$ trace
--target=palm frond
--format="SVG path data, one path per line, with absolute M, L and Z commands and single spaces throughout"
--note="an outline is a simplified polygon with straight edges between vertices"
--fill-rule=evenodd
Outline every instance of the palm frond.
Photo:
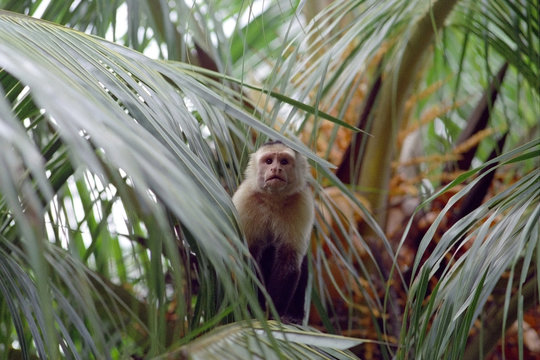
M 458 200 L 466 195 L 477 182 L 499 167 L 540 156 L 540 141 L 536 140 L 496 158 L 490 162 L 498 165 L 491 168 L 487 162 L 484 166 L 490 170 L 474 180 L 453 196 L 423 238 L 416 257 L 413 270 L 415 279 L 410 288 L 407 307 L 410 311 L 407 330 L 402 329 L 402 339 L 404 347 L 399 356 L 405 358 L 412 353 L 417 358 L 462 358 L 466 347 L 466 340 L 474 322 L 485 308 L 489 297 L 500 283 L 504 272 L 517 267 L 521 272 L 519 290 L 528 282 L 536 282 L 529 273 L 532 253 L 538 245 L 538 225 L 536 220 L 540 210 L 540 170 L 534 170 L 504 191 L 496 195 L 464 217 L 443 234 L 427 260 L 420 265 L 428 244 L 432 242 L 437 229 Z M 437 274 L 441 279 L 429 294 L 429 281 Z M 504 299 L 505 316 L 500 319 L 506 319 L 510 302 L 510 292 Z M 471 175 L 467 174 L 440 191 L 446 191 Z M 519 313 L 523 313 L 524 305 L 521 301 Z M 528 297 L 526 302 L 530 307 L 532 298 Z M 508 281 L 508 288 L 512 287 L 511 277 Z M 463 247 L 468 249 L 461 254 Z M 480 169 L 471 170 L 477 173 Z
M 290 359 L 358 359 L 352 353 L 345 350 L 364 342 L 363 340 L 321 333 L 291 326 L 284 325 L 271 321 L 267 329 L 259 324 L 249 324 L 237 323 L 223 326 L 177 350 L 164 356 L 168 358 L 180 356 L 190 359 L 246 359 L 251 358 L 278 359 L 282 357 Z M 272 342 L 277 342 L 283 350 L 283 354 L 277 354 Z M 283 344 L 292 345 L 286 348 Z M 272 337 L 267 337 L 269 332 Z

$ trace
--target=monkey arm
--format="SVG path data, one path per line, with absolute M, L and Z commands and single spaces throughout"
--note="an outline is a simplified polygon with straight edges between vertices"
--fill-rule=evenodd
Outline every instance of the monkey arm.
M 250 251 L 258 267 L 257 275 L 259 279 L 263 284 L 266 287 L 270 280 L 270 276 L 272 275 L 273 267 L 275 259 L 275 248 L 272 246 L 268 246 L 263 249 L 263 247 L 255 245 L 255 246 L 250 247 Z M 261 306 L 264 310 L 266 302 L 263 294 L 259 288 L 258 293 L 258 299 Z
M 286 316 L 291 300 L 297 289 L 301 273 L 301 264 L 295 250 L 287 246 L 281 246 L 276 252 L 273 267 L 266 285 L 268 292 L 274 303 L 275 308 L 280 316 Z M 303 306 L 303 299 L 302 301 L 302 308 Z
M 305 297 L 308 279 L 308 271 L 307 256 L 304 256 L 302 262 L 300 269 L 300 275 L 296 289 L 291 299 L 288 307 L 285 313 L 286 321 L 294 323 L 301 324 L 304 318 L 305 314 L 304 305 L 305 307 Z

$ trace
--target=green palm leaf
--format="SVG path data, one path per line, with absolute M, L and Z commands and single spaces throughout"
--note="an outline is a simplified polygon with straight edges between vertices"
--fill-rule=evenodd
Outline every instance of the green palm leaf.
M 361 344 L 362 340 L 327 334 L 284 325 L 271 321 L 267 330 L 259 324 L 247 324 L 237 323 L 223 326 L 179 349 L 166 355 L 168 358 L 181 356 L 190 359 L 243 359 L 252 358 L 279 359 L 280 355 L 285 358 L 298 359 L 358 359 L 345 349 Z M 280 343 L 284 354 L 276 354 L 274 342 Z M 267 336 L 268 331 L 275 339 Z

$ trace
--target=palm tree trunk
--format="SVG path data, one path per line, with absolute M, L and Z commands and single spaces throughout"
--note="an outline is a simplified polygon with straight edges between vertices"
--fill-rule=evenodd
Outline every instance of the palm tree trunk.
M 358 182 L 359 188 L 365 195 L 372 205 L 375 218 L 381 227 L 385 228 L 386 218 L 386 210 L 389 182 L 391 174 L 391 162 L 394 155 L 396 136 L 402 120 L 402 114 L 406 99 L 415 84 L 416 76 L 422 65 L 424 57 L 438 30 L 442 27 L 445 20 L 459 0 L 437 0 L 433 4 L 418 22 L 402 52 L 401 58 L 396 61 L 393 68 L 383 82 L 383 86 L 375 113 L 375 117 L 371 133 L 374 136 L 369 139 L 362 165 L 362 173 Z

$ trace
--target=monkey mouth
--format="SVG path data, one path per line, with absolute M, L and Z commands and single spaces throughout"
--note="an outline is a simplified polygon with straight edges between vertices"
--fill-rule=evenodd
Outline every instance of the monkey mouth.
M 273 176 L 272 176 L 266 179 L 266 182 L 277 181 L 275 180 L 279 181 L 284 182 L 286 181 L 282 178 L 276 175 L 275 175 Z

